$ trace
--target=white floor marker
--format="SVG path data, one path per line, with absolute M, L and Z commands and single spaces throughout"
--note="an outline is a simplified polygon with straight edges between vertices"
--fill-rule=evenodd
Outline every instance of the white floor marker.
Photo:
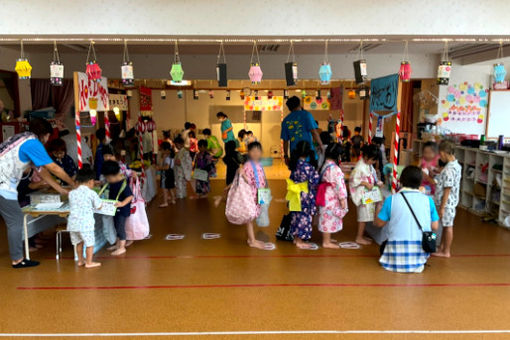
M 165 240 L 180 240 L 184 239 L 185 235 L 183 234 L 167 234 L 165 238 Z
M 202 235 L 202 239 L 207 240 L 213 239 L 217 239 L 221 237 L 221 234 L 217 233 L 203 233 Z

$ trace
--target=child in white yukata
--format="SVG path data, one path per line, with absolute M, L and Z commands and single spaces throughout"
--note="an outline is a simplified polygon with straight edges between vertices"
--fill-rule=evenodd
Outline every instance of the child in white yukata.
M 174 141 L 174 143 L 178 151 L 175 158 L 175 175 L 176 197 L 179 199 L 185 198 L 187 195 L 187 187 L 189 183 L 191 187 L 192 161 L 189 150 L 184 147 L 184 141 L 181 137 L 177 137 Z
M 343 230 L 343 217 L 348 213 L 347 197 L 347 193 L 344 176 L 342 171 L 338 164 L 342 155 L 342 148 L 340 144 L 336 143 L 330 143 L 325 152 L 325 157 L 324 164 L 321 170 L 320 176 L 321 178 L 317 195 L 316 201 L 319 208 L 319 230 L 323 235 L 323 248 L 329 248 L 338 249 L 339 245 L 336 241 L 331 239 L 331 234 Z
M 439 146 L 440 159 L 446 164 L 440 173 L 435 179 L 436 192 L 434 196 L 441 223 L 443 228 L 441 240 L 441 244 L 437 252 L 432 254 L 435 256 L 446 257 L 450 257 L 451 253 L 451 246 L 453 239 L 453 226 L 456 213 L 456 208 L 459 202 L 459 194 L 462 169 L 454 154 L 454 146 L 453 142 L 447 141 L 442 141 Z
M 365 191 L 373 189 L 375 185 L 382 187 L 383 183 L 377 179 L 376 171 L 372 165 L 378 160 L 379 152 L 377 146 L 372 144 L 373 145 L 365 145 L 362 150 L 362 156 L 351 173 L 349 181 L 350 192 L 353 203 L 355 204 L 357 208 L 358 230 L 355 242 L 362 245 L 369 245 L 372 241 L 364 236 L 365 227 L 367 222 L 374 222 L 374 217 L 382 205 L 383 202 L 363 204 L 362 200 Z
M 95 176 L 95 172 L 88 166 L 86 166 L 77 172 L 76 182 L 80 185 L 75 189 L 71 191 L 69 195 L 70 213 L 68 220 L 67 229 L 70 233 L 71 241 L 76 248 L 78 259 L 78 266 L 84 266 L 87 268 L 93 268 L 102 265 L 98 262 L 93 262 L 93 252 L 95 241 L 94 229 L 95 225 L 94 210 L 101 208 L 102 202 L 97 193 L 93 191 Z M 83 249 L 84 245 L 86 249 L 86 259 L 83 258 Z

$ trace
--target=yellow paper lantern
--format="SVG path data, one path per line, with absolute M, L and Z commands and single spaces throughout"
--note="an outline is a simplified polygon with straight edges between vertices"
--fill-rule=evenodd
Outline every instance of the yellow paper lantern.
M 15 66 L 15 70 L 17 73 L 19 77 L 19 79 L 28 79 L 31 77 L 31 73 L 32 67 L 29 62 L 28 59 L 24 58 L 19 58 L 21 59 L 18 59 Z

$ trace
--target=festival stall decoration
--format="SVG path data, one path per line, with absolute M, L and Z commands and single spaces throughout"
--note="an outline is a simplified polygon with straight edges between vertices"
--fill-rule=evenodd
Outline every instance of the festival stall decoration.
M 213 99 L 214 97 L 214 91 L 213 90 L 209 90 L 208 93 L 210 99 Z
M 231 100 L 231 92 L 232 91 L 228 90 L 226 92 L 226 100 L 229 101 Z
M 328 60 L 328 40 L 325 41 L 324 59 L 319 69 L 319 75 L 320 81 L 322 85 L 327 85 L 331 82 L 332 72 L 331 65 Z
M 322 100 L 321 94 L 321 90 L 317 90 L 316 99 L 317 100 Z
M 250 62 L 250 68 L 248 74 L 252 84 L 260 84 L 263 76 L 263 73 L 260 66 L 260 62 L 258 50 L 257 45 L 255 40 L 253 44 L 252 52 Z M 256 57 L 256 61 L 254 61 L 254 57 Z
M 283 91 L 283 95 L 284 99 L 288 99 L 289 98 L 288 91 L 289 90 L 284 89 Z
M 241 89 L 240 92 L 240 99 L 243 100 L 245 99 L 245 93 L 244 89 Z
M 160 93 L 161 99 L 164 100 L 166 99 L 166 92 L 165 90 L 161 90 Z
M 171 76 L 173 81 L 177 83 L 178 83 L 182 82 L 184 74 L 179 54 L 178 46 L 178 42 L 176 41 L 175 40 L 174 55 L 174 61 L 171 67 L 170 76 Z
M 62 86 L 63 82 L 64 72 L 64 65 L 61 63 L 56 41 L 54 41 L 53 55 L 53 59 L 51 63 L 50 64 L 50 82 L 52 86 Z
M 353 89 L 351 88 L 348 92 L 347 94 L 349 99 L 355 99 L 356 97 L 356 93 L 355 89 Z
M 403 57 L 401 63 L 399 71 L 399 76 L 401 81 L 405 82 L 409 82 L 411 78 L 411 75 L 412 71 L 408 53 L 408 42 L 407 40 L 405 41 Z
M 363 83 L 366 81 L 368 73 L 367 72 L 367 64 L 365 58 L 364 60 L 363 51 L 363 41 L 361 41 L 360 44 L 358 56 L 358 60 L 354 61 L 353 63 L 355 79 L 356 83 L 359 84 Z
M 96 82 L 100 82 L 102 78 L 102 71 L 100 67 L 97 62 L 96 52 L 94 47 L 95 43 L 91 40 L 88 51 L 86 63 L 86 73 L 89 79 L 90 80 Z
M 368 87 L 363 84 L 358 89 L 358 94 L 360 99 L 363 100 L 367 99 L 369 96 L 369 91 Z
M 270 90 L 269 89 L 267 93 L 268 99 L 272 99 L 273 95 L 273 92 Z
M 438 67 L 437 78 L 437 83 L 440 85 L 448 85 L 452 67 L 452 63 L 449 59 L 448 54 L 448 41 L 446 40 L 444 44 L 444 47 L 442 56 L 441 61 Z
M 184 95 L 182 90 L 177 90 L 177 97 L 178 99 L 182 99 Z
M 399 74 L 394 74 L 383 77 L 372 79 L 371 84 L 370 109 L 368 143 L 371 143 L 372 135 L 372 121 L 375 116 L 378 120 L 378 126 L 379 124 L 379 119 L 386 119 L 396 115 L 396 123 L 394 137 L 394 143 L 392 147 L 393 151 L 391 156 L 392 158 L 393 169 L 392 182 L 392 190 L 395 194 L 398 184 L 398 175 L 397 171 L 399 147 L 400 121 L 400 112 L 398 106 L 398 98 L 399 78 Z
M 286 82 L 287 86 L 295 86 L 298 78 L 298 68 L 297 63 L 295 59 L 294 46 L 293 42 L 291 39 L 288 55 L 287 61 L 284 65 Z M 292 56 L 292 61 L 291 59 Z
M 30 79 L 32 67 L 27 59 L 24 54 L 23 41 L 22 39 L 20 42 L 20 58 L 16 60 L 15 69 L 19 77 L 19 79 Z
M 308 95 L 304 97 L 303 104 L 303 108 L 306 110 L 330 110 L 330 103 L 329 99 L 325 98 L 327 99 L 317 96 Z
M 258 90 L 255 90 L 254 92 L 254 96 L 255 100 L 259 100 Z
M 497 88 L 499 84 L 503 89 L 507 89 L 507 84 L 504 84 L 504 86 L 501 86 L 501 84 L 505 83 L 506 70 L 502 61 L 499 62 L 494 64 L 493 67 L 493 72 L 494 82 L 496 83 L 494 87 Z M 497 54 L 496 59 L 502 59 L 503 57 L 503 45 L 501 40 L 500 43 Z
M 199 95 L 197 90 L 193 90 L 193 98 L 194 100 L 198 100 L 199 99 Z
M 216 71 L 218 86 L 221 87 L 226 87 L 228 83 L 227 74 L 227 70 L 226 57 L 224 49 L 223 41 L 220 42 L 219 52 L 217 58 Z M 221 58 L 222 56 L 223 58 L 223 62 L 220 62 Z
M 133 86 L 134 84 L 134 75 L 133 64 L 130 60 L 128 51 L 127 42 L 128 41 L 124 40 L 123 61 L 122 65 L 121 66 L 121 74 L 122 82 L 124 86 Z

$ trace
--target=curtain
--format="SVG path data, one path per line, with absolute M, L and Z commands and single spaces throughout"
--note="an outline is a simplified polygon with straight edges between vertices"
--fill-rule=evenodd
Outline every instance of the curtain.
M 413 128 L 413 82 L 403 82 L 401 89 L 402 89 L 401 96 L 401 132 L 412 132 Z
M 56 112 L 56 119 L 62 119 L 64 115 L 68 113 L 74 103 L 73 79 L 63 79 L 63 86 L 52 86 L 49 79 L 31 79 L 32 110 L 36 110 L 51 106 L 55 108 Z

